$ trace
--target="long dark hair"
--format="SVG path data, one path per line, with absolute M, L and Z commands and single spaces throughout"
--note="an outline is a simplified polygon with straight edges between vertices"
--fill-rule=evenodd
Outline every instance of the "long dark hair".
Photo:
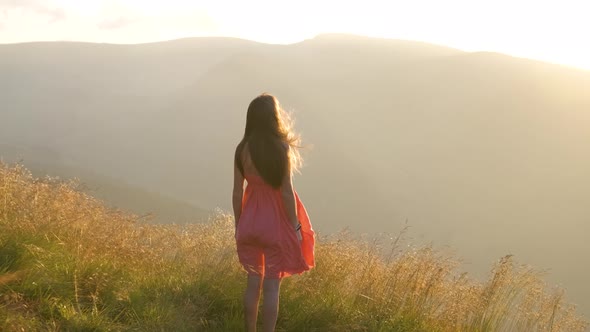
M 298 151 L 300 139 L 291 129 L 291 122 L 287 113 L 283 111 L 276 97 L 269 94 L 263 93 L 250 102 L 248 109 L 244 136 L 236 149 L 235 162 L 240 172 L 244 175 L 242 159 L 242 153 L 246 143 L 252 161 L 260 176 L 270 185 L 275 188 L 279 188 L 286 171 L 297 171 L 302 162 Z

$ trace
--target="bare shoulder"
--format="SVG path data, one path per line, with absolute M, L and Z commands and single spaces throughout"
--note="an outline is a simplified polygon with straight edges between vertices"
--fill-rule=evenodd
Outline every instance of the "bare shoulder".
M 236 155 L 241 154 L 243 154 L 243 152 L 247 146 L 247 142 L 241 141 L 236 145 L 235 149 L 235 153 Z

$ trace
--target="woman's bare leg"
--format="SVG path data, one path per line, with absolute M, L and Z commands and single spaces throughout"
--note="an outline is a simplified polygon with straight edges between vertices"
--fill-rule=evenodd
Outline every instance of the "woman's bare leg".
M 249 275 L 248 277 L 246 290 L 244 294 L 244 303 L 245 319 L 246 331 L 251 332 L 255 332 L 256 328 L 260 295 L 261 288 L 262 284 L 262 280 L 260 276 Z
M 279 297 L 280 285 L 281 279 L 266 279 L 265 277 L 263 284 L 263 298 L 264 296 L 262 314 L 263 312 L 263 332 L 274 332 L 278 315 L 279 303 Z

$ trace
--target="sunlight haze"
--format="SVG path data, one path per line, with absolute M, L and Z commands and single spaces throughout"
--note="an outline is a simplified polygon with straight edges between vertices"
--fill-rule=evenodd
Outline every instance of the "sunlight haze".
M 233 249 L 241 202 L 259 202 L 243 196 L 235 161 L 236 145 L 242 140 L 259 144 L 266 158 L 268 140 L 254 140 L 245 131 L 251 100 L 265 91 L 278 97 L 283 109 L 295 116 L 295 132 L 302 135 L 303 169 L 293 180 L 318 237 L 318 272 L 303 278 L 305 294 L 292 284 L 289 303 L 304 309 L 280 322 L 282 331 L 328 330 L 433 331 L 527 331 L 590 332 L 590 267 L 588 263 L 590 223 L 590 84 L 589 1 L 357 1 L 282 1 L 0 0 L 0 269 L 0 307 L 0 331 L 95 330 L 200 330 L 199 324 L 236 332 L 241 312 L 234 304 L 244 280 Z M 531 277 L 528 266 L 543 272 L 543 282 Z M 211 299 L 199 296 L 211 278 Z M 555 292 L 540 296 L 542 287 L 556 287 Z M 159 325 L 161 317 L 183 326 Z M 340 324 L 343 317 L 350 320 L 351 328 Z M 430 320 L 446 328 L 429 328 Z M 319 299 L 307 305 L 303 298 Z M 390 325 L 375 325 L 375 318 Z
M 288 44 L 311 38 L 322 33 L 346 33 L 378 37 L 421 41 L 448 46 L 467 51 L 490 51 L 582 68 L 590 70 L 590 45 L 587 41 L 587 33 L 590 29 L 590 20 L 585 19 L 590 4 L 584 0 L 546 1 L 469 1 L 465 0 L 435 1 L 376 1 L 372 0 L 352 2 L 303 0 L 295 2 L 283 1 L 190 1 L 172 0 L 164 2 L 130 0 L 104 1 L 44 0 L 0 0 L 0 43 L 15 43 L 35 41 L 78 41 L 112 43 L 144 43 L 188 37 L 217 36 L 235 37 L 268 43 Z

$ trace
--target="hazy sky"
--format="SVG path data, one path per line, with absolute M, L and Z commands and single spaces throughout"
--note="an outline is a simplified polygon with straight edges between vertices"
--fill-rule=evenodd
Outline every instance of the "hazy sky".
M 365 0 L 361 1 L 331 0 L 299 0 L 295 1 L 267 0 L 192 0 L 147 1 L 143 0 L 0 0 L 0 43 L 9 43 L 46 40 L 66 40 L 120 43 L 138 43 L 194 36 L 230 36 L 271 43 L 292 43 L 326 32 L 341 32 L 372 36 L 423 41 L 450 46 L 469 51 L 487 50 L 590 69 L 590 0 L 402 0 Z

